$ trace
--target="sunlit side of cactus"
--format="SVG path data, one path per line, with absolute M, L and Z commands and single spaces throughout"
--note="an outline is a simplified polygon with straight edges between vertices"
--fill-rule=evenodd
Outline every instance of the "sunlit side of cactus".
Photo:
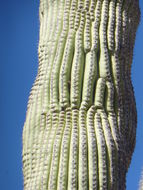
M 39 52 L 39 66 L 38 73 L 30 94 L 27 111 L 26 119 L 23 131 L 23 163 L 24 185 L 25 190 L 95 190 L 124 190 L 126 187 L 126 175 L 131 159 L 135 144 L 136 130 L 136 110 L 135 101 L 131 79 L 131 67 L 136 30 L 139 22 L 140 13 L 139 9 L 138 0 L 41 0 L 40 5 L 40 29 Z

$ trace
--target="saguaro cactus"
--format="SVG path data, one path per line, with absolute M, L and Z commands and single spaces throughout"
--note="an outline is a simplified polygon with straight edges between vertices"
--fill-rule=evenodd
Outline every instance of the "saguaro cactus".
M 143 190 L 143 170 L 142 168 L 142 172 L 140 181 L 139 186 L 139 190 Z
M 24 190 L 78 190 L 124 190 L 126 186 L 126 175 L 134 148 L 136 133 L 136 110 L 135 101 L 131 79 L 131 67 L 136 30 L 139 22 L 140 13 L 139 9 L 138 0 L 41 0 L 40 5 L 40 29 L 39 52 L 39 68 L 38 73 L 30 94 L 27 111 L 26 119 L 23 131 L 23 163 L 24 185 Z

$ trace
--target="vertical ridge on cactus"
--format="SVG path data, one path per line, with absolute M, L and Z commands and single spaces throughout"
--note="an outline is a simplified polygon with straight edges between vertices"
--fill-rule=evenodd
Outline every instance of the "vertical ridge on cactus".
M 25 190 L 83 190 L 122 190 L 126 189 L 126 175 L 131 159 L 135 144 L 136 134 L 136 125 L 137 121 L 135 100 L 131 78 L 131 68 L 136 31 L 139 23 L 140 13 L 138 0 L 40 0 L 39 16 L 40 20 L 39 59 L 39 66 L 37 75 L 30 94 L 27 109 L 26 119 L 23 130 L 23 164 L 24 186 Z

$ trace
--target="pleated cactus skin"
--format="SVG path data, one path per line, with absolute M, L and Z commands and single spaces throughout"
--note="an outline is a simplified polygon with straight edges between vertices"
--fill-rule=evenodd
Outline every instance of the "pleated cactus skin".
M 23 164 L 24 186 L 24 190 L 122 190 L 126 189 L 126 175 L 131 159 L 135 144 L 136 134 L 136 125 L 137 121 L 135 99 L 131 79 L 131 68 L 136 31 L 139 23 L 140 13 L 138 0 L 41 0 L 39 12 L 40 18 L 39 61 L 38 73 L 30 94 L 27 110 L 26 119 L 23 130 Z

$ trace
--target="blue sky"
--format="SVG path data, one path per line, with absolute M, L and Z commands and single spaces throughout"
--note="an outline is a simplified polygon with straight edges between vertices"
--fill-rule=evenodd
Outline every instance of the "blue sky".
M 38 12 L 39 0 L 0 0 L 0 24 L 1 22 L 0 31 L 0 55 L 1 59 L 0 64 L 0 84 L 1 88 L 0 99 L 0 119 L 1 123 L 0 128 L 0 187 L 4 190 L 23 190 L 22 169 L 22 131 L 25 118 L 27 104 L 29 93 L 36 75 L 38 66 L 38 57 L 37 52 L 38 48 L 39 26 Z M 134 87 L 138 114 L 137 136 L 136 147 L 133 155 L 132 160 L 127 177 L 127 190 L 137 190 L 141 172 L 141 168 L 143 168 L 143 83 L 143 64 L 139 62 L 143 62 L 143 16 L 141 16 L 141 22 L 138 29 L 134 51 L 134 55 L 132 69 L 132 79 Z M 143 1 L 140 0 L 140 8 L 143 13 Z

